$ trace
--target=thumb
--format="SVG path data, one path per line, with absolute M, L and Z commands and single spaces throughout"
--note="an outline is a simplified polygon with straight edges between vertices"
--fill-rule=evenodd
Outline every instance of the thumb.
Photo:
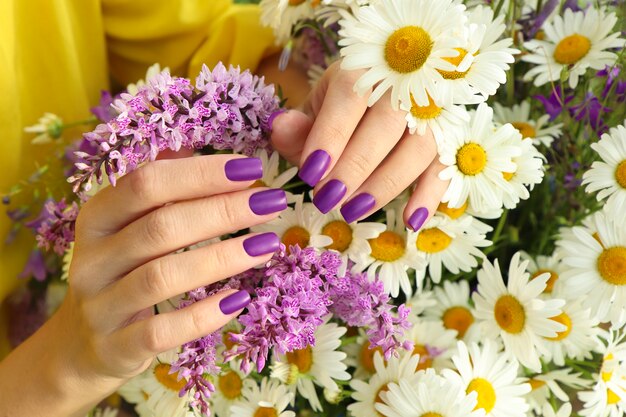
M 272 130 L 270 142 L 273 148 L 292 164 L 298 165 L 304 145 L 313 124 L 313 119 L 309 116 L 302 112 L 297 110 L 290 110 L 275 117 L 271 127 Z

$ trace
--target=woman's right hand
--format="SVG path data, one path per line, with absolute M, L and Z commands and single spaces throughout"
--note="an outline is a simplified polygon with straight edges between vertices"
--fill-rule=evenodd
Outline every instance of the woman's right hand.
M 269 221 L 286 208 L 285 191 L 249 187 L 263 174 L 260 160 L 231 155 L 214 155 L 155 161 L 120 179 L 116 187 L 107 187 L 94 196 L 82 207 L 76 223 L 76 240 L 69 275 L 69 291 L 59 310 L 37 333 L 14 351 L 0 366 L 0 390 L 13 400 L 0 407 L 0 416 L 42 415 L 59 416 L 79 415 L 134 376 L 146 369 L 157 354 L 217 330 L 242 311 L 251 298 L 243 291 L 227 290 L 182 309 L 155 315 L 154 305 L 184 292 L 216 282 L 266 262 L 279 247 L 279 238 L 272 233 L 241 236 L 180 253 L 174 253 L 180 248 Z

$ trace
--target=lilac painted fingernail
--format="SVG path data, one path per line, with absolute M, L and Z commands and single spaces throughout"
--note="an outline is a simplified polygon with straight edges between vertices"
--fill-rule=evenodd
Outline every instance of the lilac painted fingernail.
M 320 181 L 330 164 L 331 160 L 330 155 L 326 152 L 322 150 L 317 150 L 310 154 L 301 168 L 298 174 L 303 181 L 312 187 L 316 185 Z
M 314 197 L 313 200 L 314 205 L 323 213 L 326 214 L 336 206 L 346 193 L 347 189 L 346 185 L 340 180 L 333 179 L 326 183 Z
M 428 217 L 429 213 L 428 209 L 424 207 L 420 207 L 412 213 L 408 220 L 408 224 L 414 231 L 418 231 L 421 228 Z
M 275 118 L 280 115 L 286 112 L 286 110 L 284 109 L 279 109 L 271 114 L 268 119 L 268 122 L 267 122 L 270 132 L 272 129 L 273 123 Z
M 260 179 L 263 175 L 263 169 L 261 160 L 258 158 L 239 158 L 227 161 L 225 165 L 225 174 L 228 179 L 232 181 L 248 181 Z
M 253 256 L 258 256 L 267 254 L 275 252 L 279 249 L 280 243 L 280 239 L 275 233 L 269 232 L 250 237 L 244 240 L 243 245 L 244 249 L 248 255 Z
M 351 223 L 361 217 L 373 208 L 375 204 L 375 199 L 371 194 L 367 193 L 363 193 L 358 195 L 346 203 L 340 210 L 342 215 L 347 223 Z
M 264 215 L 276 212 L 281 211 L 287 208 L 287 200 L 285 191 L 281 189 L 272 189 L 261 191 L 251 195 L 249 201 L 249 206 L 254 213 L 258 215 Z
M 228 296 L 221 300 L 219 304 L 220 309 L 224 315 L 229 315 L 237 311 L 242 309 L 247 306 L 251 302 L 251 298 L 248 292 L 244 290 L 241 290 Z

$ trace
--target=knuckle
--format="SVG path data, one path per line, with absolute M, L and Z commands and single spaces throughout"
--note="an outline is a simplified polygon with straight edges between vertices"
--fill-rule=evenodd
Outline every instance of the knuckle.
M 152 201 L 155 190 L 154 184 L 156 183 L 155 172 L 156 172 L 151 164 L 147 164 L 128 175 L 129 187 L 134 196 L 139 200 L 148 201 Z
M 146 265 L 143 282 L 143 289 L 144 293 L 156 297 L 161 296 L 165 296 L 168 294 L 168 290 L 170 286 L 168 281 L 167 266 L 168 262 L 161 258 L 153 261 Z
M 362 180 L 368 177 L 372 171 L 371 168 L 372 163 L 367 156 L 357 152 L 355 152 L 349 156 L 346 160 L 347 165 L 346 167 L 346 172 L 350 173 L 350 178 L 358 178 Z
M 167 210 L 164 208 L 151 212 L 146 218 L 143 234 L 148 243 L 154 247 L 158 247 L 162 246 L 170 240 L 171 236 L 171 230 L 173 229 L 173 225 L 170 221 L 170 217 Z
M 218 245 L 212 247 L 211 254 L 210 253 L 211 259 L 212 269 L 216 271 L 227 271 L 231 269 L 229 266 L 233 261 L 232 251 L 225 250 Z
M 146 322 L 140 337 L 140 342 L 144 349 L 150 352 L 159 353 L 165 349 L 163 349 L 165 337 L 163 329 L 163 326 L 158 325 L 157 320 L 153 319 Z
M 223 195 L 212 199 L 213 207 L 214 212 L 215 210 L 216 218 L 220 220 L 216 223 L 221 223 L 230 226 L 234 226 L 238 225 L 241 221 L 241 210 L 236 209 L 237 205 L 233 204 L 229 204 L 227 197 Z
M 208 319 L 206 312 L 202 309 L 198 308 L 190 308 L 189 311 L 189 318 L 190 324 L 195 331 L 204 334 L 205 332 L 208 333 L 205 329 L 210 321 L 207 320 L 215 320 L 213 319 Z
M 406 188 L 401 183 L 401 179 L 399 176 L 392 173 L 385 173 L 381 175 L 379 180 L 385 191 L 394 193 L 399 190 Z

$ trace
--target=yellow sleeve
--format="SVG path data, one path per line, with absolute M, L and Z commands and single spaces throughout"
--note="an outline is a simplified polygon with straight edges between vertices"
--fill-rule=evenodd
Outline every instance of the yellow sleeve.
M 163 67 L 169 67 L 173 74 L 195 78 L 204 62 L 211 67 L 219 61 L 251 69 L 255 69 L 262 58 L 276 51 L 271 30 L 260 26 L 258 5 L 232 4 L 231 0 L 170 0 L 166 1 L 140 0 L 103 0 L 103 14 L 112 78 L 122 86 L 144 77 L 147 68 L 157 62 Z

